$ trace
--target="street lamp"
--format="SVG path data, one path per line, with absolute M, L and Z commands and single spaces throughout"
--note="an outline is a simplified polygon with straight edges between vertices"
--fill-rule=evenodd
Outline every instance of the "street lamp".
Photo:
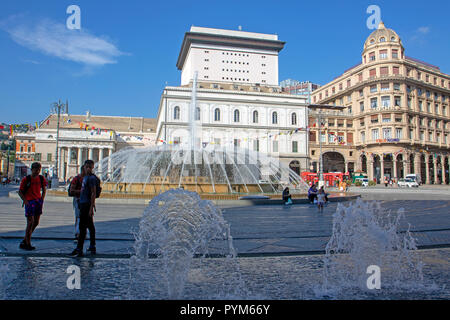
M 58 188 L 59 184 L 58 172 L 59 166 L 58 167 L 59 157 L 58 149 L 59 139 L 60 117 L 61 111 L 64 107 L 67 114 L 68 112 L 68 103 L 67 101 L 65 105 L 63 102 L 62 104 L 60 100 L 57 102 L 52 103 L 51 108 L 51 113 L 56 114 L 57 114 L 57 132 L 56 141 L 55 164 L 55 168 L 53 171 L 52 182 L 51 187 L 52 185 L 52 189 L 57 188 Z

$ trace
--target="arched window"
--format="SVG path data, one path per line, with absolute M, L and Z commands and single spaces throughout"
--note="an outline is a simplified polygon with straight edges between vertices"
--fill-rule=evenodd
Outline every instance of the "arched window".
M 253 113 L 253 123 L 258 123 L 258 112 L 255 110 Z
M 177 105 L 174 109 L 174 120 L 179 120 L 180 118 L 180 107 L 178 106 Z
M 198 107 L 196 107 L 195 112 L 195 120 L 200 120 L 200 108 Z
M 385 37 L 381 37 L 379 41 L 381 42 L 385 42 L 386 40 L 386 38 Z
M 220 121 L 220 109 L 218 108 L 216 108 L 214 112 L 214 121 Z
M 397 39 L 394 37 L 395 36 L 391 37 L 391 41 L 395 41 Z
M 236 109 L 234 112 L 234 122 L 240 122 L 240 114 L 239 110 Z
M 277 112 L 273 112 L 272 115 L 272 124 L 277 124 L 278 122 Z
M 297 117 L 296 113 L 293 113 L 291 116 L 291 124 L 293 125 L 297 125 Z

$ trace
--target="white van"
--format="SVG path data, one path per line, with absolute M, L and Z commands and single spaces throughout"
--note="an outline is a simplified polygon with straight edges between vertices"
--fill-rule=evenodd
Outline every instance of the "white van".
M 417 174 L 409 174 L 407 175 L 406 175 L 405 179 L 411 179 L 415 181 L 418 185 L 422 185 L 421 176 Z

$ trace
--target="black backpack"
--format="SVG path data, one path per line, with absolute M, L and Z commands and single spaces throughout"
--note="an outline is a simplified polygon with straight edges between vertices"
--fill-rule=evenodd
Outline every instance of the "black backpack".
M 101 186 L 101 181 L 94 173 L 93 175 L 96 179 L 96 198 L 99 198 L 101 194 L 102 189 Z

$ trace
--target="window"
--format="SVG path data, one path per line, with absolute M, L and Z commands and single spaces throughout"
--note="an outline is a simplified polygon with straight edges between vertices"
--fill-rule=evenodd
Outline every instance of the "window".
M 359 74 L 358 75 L 358 80 L 359 82 L 363 81 L 363 74 L 361 73 Z
M 392 49 L 392 57 L 393 59 L 397 59 L 398 57 L 398 50 L 396 49 Z
M 396 128 L 396 139 L 400 139 L 404 138 L 402 136 L 402 128 Z
M 377 108 L 378 98 L 374 97 L 376 98 L 371 98 L 371 107 L 372 109 L 376 109 Z
M 372 115 L 371 118 L 371 123 L 378 123 L 378 115 Z
M 278 141 L 273 141 L 272 144 L 273 144 L 272 148 L 273 152 L 278 152 Z
M 430 113 L 431 113 L 431 103 L 428 102 L 427 105 L 427 112 Z
M 394 96 L 394 106 L 399 106 L 400 108 L 401 104 L 401 97 L 399 96 Z
M 382 117 L 382 121 L 383 123 L 390 122 L 391 122 L 391 115 L 389 114 L 384 114 Z
M 421 80 L 421 74 L 418 70 L 417 73 L 417 80 Z
M 364 102 L 360 102 L 360 112 L 364 112 Z
M 407 105 L 410 110 L 411 108 L 411 98 L 408 98 L 407 101 Z
M 351 85 L 351 79 L 348 79 L 347 82 L 347 87 L 348 89 Z
M 220 121 L 220 109 L 216 108 L 214 112 L 214 121 Z
M 369 61 L 375 61 L 375 52 L 371 52 L 370 54 L 369 52 Z
M 408 137 L 409 139 L 413 139 L 413 131 L 411 128 L 409 131 L 409 136 Z
M 363 130 L 361 133 L 361 142 L 364 143 L 365 143 L 365 133 Z
M 380 50 L 380 59 L 387 59 L 388 57 L 386 48 L 385 50 Z
M 381 99 L 381 104 L 383 108 L 389 108 L 390 106 L 390 96 L 382 96 Z
M 34 161 L 41 161 L 41 153 L 36 153 L 34 157 Z
M 370 92 L 373 93 L 377 92 L 377 85 L 374 85 L 370 87 Z
M 201 114 L 200 109 L 199 107 L 196 107 L 195 112 L 195 120 L 198 120 L 196 121 L 200 120 L 200 112 Z
M 426 93 L 426 97 L 429 98 L 430 98 L 431 93 L 429 93 L 431 92 L 427 90 Z
M 293 153 L 297 153 L 298 151 L 298 142 L 296 141 L 292 141 L 292 151 Z
M 240 114 L 239 110 L 235 110 L 234 113 L 234 122 L 240 122 Z
M 353 107 L 349 106 L 347 108 L 348 113 L 351 114 L 352 114 L 352 108 Z
M 258 123 L 258 111 L 255 110 L 253 113 L 253 123 Z
M 385 37 L 381 37 L 379 41 L 382 42 L 386 42 L 386 38 Z
M 431 132 L 429 132 L 429 141 L 432 142 L 433 142 L 433 133 Z
M 438 104 L 435 104 L 435 113 L 438 114 L 439 112 L 439 108 Z
M 399 75 L 399 67 L 393 67 L 393 74 L 395 75 Z
M 47 153 L 47 162 L 51 162 L 52 160 L 52 153 Z
M 388 74 L 388 67 L 381 67 L 380 70 L 380 75 L 383 76 L 387 76 Z
M 383 139 L 391 139 L 391 128 L 384 128 L 382 129 L 383 131 Z
M 326 143 L 326 134 L 325 133 L 321 133 L 320 136 L 321 141 L 322 143 Z
M 272 115 L 272 124 L 278 124 L 277 112 L 273 112 Z
M 420 141 L 422 141 L 423 143 L 424 139 L 424 133 L 422 130 L 420 133 Z
M 179 106 L 175 106 L 174 111 L 174 120 L 180 120 L 180 108 Z
M 255 139 L 254 141 L 253 139 L 253 147 L 254 151 L 260 152 L 259 151 L 259 139 Z
M 423 109 L 423 102 L 421 101 L 419 101 L 419 109 L 422 113 Z
M 297 125 L 297 117 L 296 113 L 293 113 L 291 116 L 291 124 L 293 125 Z
M 379 130 L 377 129 L 372 129 L 372 140 L 376 140 L 379 139 Z
M 363 90 L 360 90 L 359 92 L 359 96 L 362 97 L 363 97 Z
M 347 96 L 347 102 L 351 102 L 351 94 Z
M 376 69 L 374 68 L 375 69 L 370 69 L 369 72 L 369 77 L 371 78 L 376 77 Z
M 400 84 L 398 83 L 394 83 L 394 89 L 395 91 L 399 91 L 400 89 Z
M 417 88 L 418 97 L 419 96 L 421 96 L 423 92 L 421 88 Z
M 382 93 L 384 91 L 389 91 L 390 88 L 389 83 L 382 83 L 381 85 L 381 89 Z

